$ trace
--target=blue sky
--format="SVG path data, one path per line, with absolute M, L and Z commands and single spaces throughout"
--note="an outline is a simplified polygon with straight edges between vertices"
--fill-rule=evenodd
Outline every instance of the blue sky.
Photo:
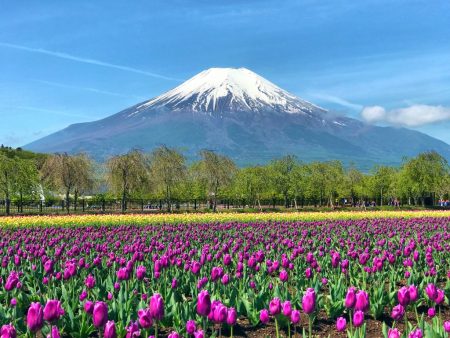
M 420 1 L 410 0 L 320 1 L 312 0 L 290 1 L 239 0 L 217 1 L 45 1 L 21 2 L 0 0 L 0 143 L 19 146 L 74 123 L 93 120 L 108 116 L 136 103 L 160 94 L 205 69 L 212 67 L 247 67 L 294 94 L 334 111 L 358 118 L 365 118 L 368 122 L 412 127 L 450 143 L 450 1 Z

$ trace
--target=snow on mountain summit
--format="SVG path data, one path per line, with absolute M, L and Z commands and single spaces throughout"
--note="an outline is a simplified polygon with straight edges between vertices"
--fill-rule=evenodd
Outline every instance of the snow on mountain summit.
M 175 88 L 163 94 L 140 105 L 131 115 L 136 115 L 143 110 L 163 108 L 172 111 L 184 111 L 201 112 L 211 114 L 220 114 L 226 112 L 266 112 L 303 113 L 308 115 L 318 111 L 325 112 L 325 110 L 305 101 L 300 99 L 253 72 L 245 68 L 210 68 L 196 75 Z

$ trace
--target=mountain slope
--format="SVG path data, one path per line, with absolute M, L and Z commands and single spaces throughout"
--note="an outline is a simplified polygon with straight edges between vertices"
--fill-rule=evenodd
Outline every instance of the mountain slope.
M 357 120 L 343 117 L 334 117 L 324 109 L 296 97 L 247 69 L 213 68 L 200 73 L 169 92 L 98 121 L 76 124 L 27 145 L 26 149 L 44 152 L 74 152 L 86 151 L 99 160 L 103 160 L 112 155 L 125 152 L 132 148 L 139 148 L 147 151 L 162 144 L 182 149 L 189 158 L 194 158 L 200 149 L 212 149 L 228 155 L 242 165 L 264 163 L 274 158 L 288 154 L 294 154 L 305 161 L 339 159 L 347 163 L 354 162 L 361 168 L 367 168 L 376 163 L 394 164 L 400 162 L 403 156 L 413 156 L 422 151 L 435 150 L 450 160 L 450 145 L 421 133 L 402 128 L 368 126 Z

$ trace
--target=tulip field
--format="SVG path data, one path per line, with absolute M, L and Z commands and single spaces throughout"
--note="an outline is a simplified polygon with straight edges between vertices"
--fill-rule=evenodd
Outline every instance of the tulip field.
M 21 337 L 196 337 L 387 337 L 391 338 L 450 337 L 450 213 L 443 211 L 399 212 L 371 212 L 223 214 L 119 215 L 0 218 L 0 338 Z

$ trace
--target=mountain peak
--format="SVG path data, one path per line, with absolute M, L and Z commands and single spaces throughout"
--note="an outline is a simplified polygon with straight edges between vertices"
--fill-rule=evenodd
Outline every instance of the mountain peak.
M 324 112 L 325 110 L 298 98 L 250 70 L 245 68 L 210 68 L 199 73 L 175 88 L 139 106 L 131 115 L 137 115 L 144 110 L 165 108 L 170 111 L 185 111 L 212 114 L 234 113 L 243 111 L 256 113 L 261 112 L 301 113 L 310 115 L 317 111 Z

